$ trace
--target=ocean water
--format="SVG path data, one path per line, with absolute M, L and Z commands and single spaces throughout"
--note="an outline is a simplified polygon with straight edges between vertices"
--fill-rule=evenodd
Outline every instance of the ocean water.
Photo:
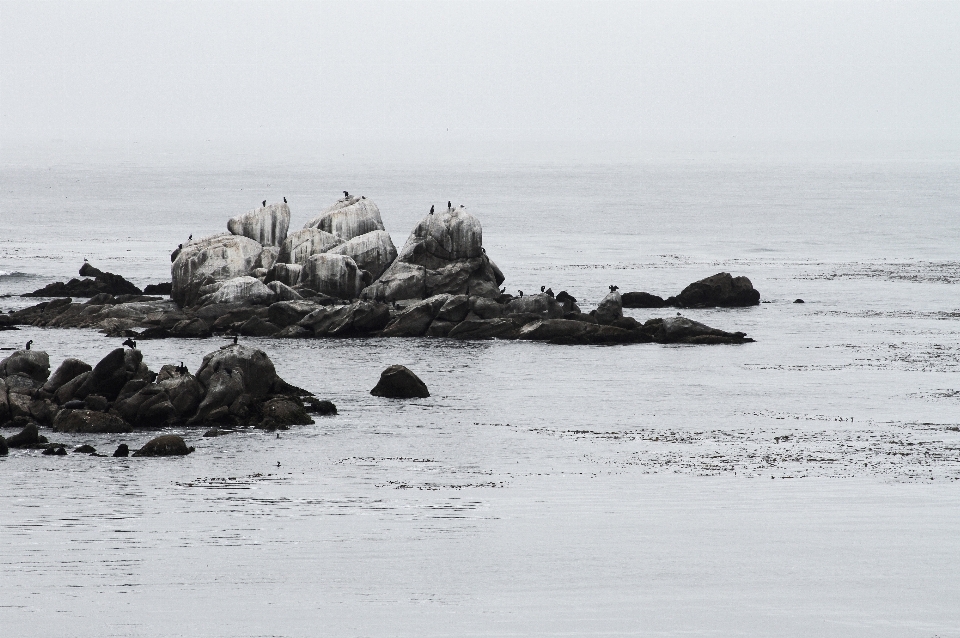
M 286 195 L 296 229 L 347 189 L 375 200 L 398 248 L 430 204 L 462 203 L 482 219 L 486 251 L 506 274 L 508 290 L 566 289 L 589 310 L 612 284 L 666 296 L 720 270 L 750 277 L 764 303 L 750 309 L 682 311 L 686 316 L 757 339 L 742 346 L 660 346 L 565 347 L 534 343 L 427 340 L 247 340 L 268 352 L 283 378 L 336 402 L 341 414 L 276 435 L 252 431 L 205 440 L 197 430 L 179 431 L 197 451 L 179 459 L 52 457 L 18 449 L 0 460 L 0 634 L 15 636 L 566 636 L 597 635 L 691 636 L 960 636 L 960 212 L 960 164 L 953 162 L 798 162 L 666 161 L 619 165 L 252 165 L 148 166 L 104 160 L 90 163 L 4 164 L 0 176 L 0 296 L 3 312 L 35 302 L 15 295 L 74 275 L 84 259 L 142 285 L 169 279 L 169 252 L 187 237 L 223 231 L 228 217 Z M 0 347 L 13 348 L 30 338 L 57 364 L 68 355 L 94 362 L 119 344 L 91 330 L 26 329 L 0 333 Z M 397 362 L 412 368 L 432 389 L 430 399 L 397 402 L 368 395 L 383 368 Z M 150 341 L 140 345 L 151 368 L 182 360 L 193 370 L 219 339 Z M 73 446 L 88 442 L 108 453 L 121 441 L 136 449 L 154 434 L 46 436 Z M 677 310 L 627 310 L 640 320 Z

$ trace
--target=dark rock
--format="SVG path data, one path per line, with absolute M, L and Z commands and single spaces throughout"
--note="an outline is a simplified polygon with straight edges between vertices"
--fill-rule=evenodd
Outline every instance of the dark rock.
M 118 416 L 107 413 L 80 409 L 82 410 L 61 410 L 54 419 L 53 426 L 54 431 L 64 433 L 74 432 L 81 433 L 121 433 L 130 432 L 132 428 Z
M 556 300 L 561 303 L 566 304 L 577 304 L 577 299 L 571 295 L 566 291 L 562 291 L 556 295 Z
M 113 457 L 129 457 L 129 449 L 127 444 L 120 444 L 114 453 L 113 452 Z
M 211 336 L 211 328 L 206 322 L 199 318 L 183 320 L 174 325 L 169 331 L 172 336 L 183 338 L 206 338 Z
M 299 400 L 288 397 L 273 398 L 262 405 L 261 414 L 264 420 L 269 420 L 278 425 L 303 425 L 312 424 L 313 421 L 308 414 Z
M 464 320 L 471 309 L 470 297 L 466 295 L 453 295 L 446 300 L 436 315 L 436 320 L 456 324 Z
M 27 293 L 21 296 L 28 297 L 92 297 L 101 293 L 107 293 L 112 295 L 127 294 L 142 294 L 141 290 L 121 276 L 111 273 L 101 271 L 85 262 L 78 273 L 84 277 L 93 277 L 93 279 L 71 279 L 68 283 L 59 282 L 53 283 L 31 293 Z
M 797 298 L 793 303 L 797 304 L 801 304 L 805 303 L 803 299 Z
M 293 325 L 300 321 L 305 317 L 318 309 L 318 304 L 308 301 L 281 301 L 270 305 L 268 311 L 268 320 L 273 324 L 281 328 Z
M 92 446 L 88 444 L 84 444 L 74 449 L 74 453 L 94 454 L 97 450 Z
M 754 289 L 749 279 L 745 277 L 733 277 L 728 273 L 722 272 L 689 285 L 677 297 L 667 300 L 677 307 L 690 308 L 719 307 L 741 307 L 759 305 L 760 301 L 760 292 Z
M 380 329 L 387 325 L 390 318 L 388 305 L 379 302 L 357 301 L 348 305 L 325 307 L 320 308 L 300 320 L 299 325 L 312 331 L 315 336 L 349 336 L 366 334 Z
M 715 344 L 732 344 L 750 342 L 754 340 L 745 337 L 745 334 L 741 332 L 729 333 L 683 317 L 672 317 L 662 319 L 656 338 L 659 343 Z
M 221 436 L 227 434 L 234 433 L 236 430 L 213 428 L 206 431 L 202 436 L 208 438 Z
M 212 412 L 220 408 L 225 408 L 228 413 L 229 408 L 245 391 L 244 379 L 246 375 L 238 368 L 222 368 L 206 377 L 206 393 L 198 408 L 197 413 L 189 420 L 189 424 L 196 424 L 211 420 L 218 420 L 210 416 Z M 260 396 L 266 395 L 265 390 Z
M 335 404 L 328 400 L 321 400 L 311 396 L 303 397 L 305 408 L 308 413 L 316 414 L 321 416 L 334 415 L 338 414 Z
M 141 340 L 164 339 L 174 336 L 170 330 L 170 329 L 160 326 L 153 326 L 145 329 L 138 334 L 137 338 Z
M 626 330 L 635 330 L 640 329 L 641 325 L 636 319 L 632 317 L 624 316 L 612 322 L 610 325 Z
M 477 315 L 481 319 L 487 320 L 492 319 L 497 319 L 502 317 L 504 313 L 504 309 L 502 305 L 491 299 L 475 296 L 469 297 L 471 311 Z
M 163 388 L 156 384 L 147 384 L 132 396 L 122 401 L 117 401 L 113 409 L 126 421 L 140 428 L 158 428 L 169 423 L 177 418 L 178 414 Z
M 97 394 L 103 396 L 109 401 L 114 401 L 126 383 L 138 375 L 142 361 L 142 353 L 138 350 L 133 349 L 117 348 L 111 352 L 99 362 L 94 367 L 89 376 L 83 384 L 75 393 L 76 398 L 84 398 L 91 394 Z
M 258 317 L 254 316 L 242 324 L 239 329 L 239 333 L 244 336 L 262 337 L 274 335 L 280 330 L 277 326 L 269 322 L 263 320 Z
M 32 418 L 30 410 L 30 406 L 33 400 L 32 394 L 25 394 L 15 391 L 19 388 L 8 387 L 8 392 L 7 401 L 9 409 L 9 414 L 11 419 L 24 418 Z M 15 377 L 8 377 L 7 382 L 11 381 Z
M 84 373 L 67 382 L 58 389 L 54 395 L 54 400 L 62 406 L 74 399 L 77 392 L 86 382 L 88 378 L 92 375 L 92 370 Z
M 405 337 L 412 337 L 423 336 L 443 305 L 452 297 L 447 294 L 441 294 L 422 300 L 407 307 L 389 322 L 382 332 L 382 336 Z
M 188 373 L 178 373 L 174 376 L 169 376 L 158 381 L 158 385 L 165 391 L 179 418 L 186 418 L 195 413 L 201 401 L 204 391 L 198 380 L 192 375 Z
M 85 409 L 101 412 L 105 412 L 109 407 L 109 402 L 105 397 L 98 395 L 88 395 L 84 400 Z
M 447 337 L 464 340 L 497 339 L 510 339 L 515 338 L 519 331 L 518 325 L 509 318 L 487 319 L 472 319 L 468 318 L 453 327 Z
M 145 295 L 154 295 L 169 296 L 172 292 L 172 282 L 164 282 L 159 284 L 151 284 L 146 286 L 143 291 Z
M 457 324 L 450 321 L 434 320 L 427 329 L 425 336 L 430 337 L 447 337 L 451 331 Z
M 63 385 L 85 372 L 92 370 L 90 365 L 78 359 L 72 358 L 66 358 L 45 383 L 42 389 L 51 393 L 56 393 Z
M 392 365 L 383 371 L 379 381 L 371 393 L 374 396 L 390 398 L 425 398 L 431 396 L 426 386 L 414 373 L 404 366 L 400 365 Z
M 523 340 L 547 341 L 562 338 L 579 338 L 585 335 L 596 333 L 597 325 L 583 322 L 563 319 L 541 319 L 535 322 L 524 325 L 519 331 L 517 338 Z
M 527 295 L 510 300 L 505 306 L 505 312 L 510 315 L 523 314 L 531 314 L 536 315 L 540 318 L 549 318 L 553 319 L 562 318 L 567 311 L 563 303 L 558 302 L 555 298 L 541 293 L 534 295 Z
M 668 306 L 662 297 L 645 292 L 627 292 L 622 295 L 622 303 L 624 308 L 659 308 Z
M 66 451 L 64 446 L 58 446 L 54 444 L 44 449 L 42 455 L 55 455 L 60 456 L 67 455 L 67 451 Z
M 86 409 L 86 402 L 83 400 L 73 399 L 63 404 L 62 409 Z
M 185 442 L 180 436 L 174 435 L 162 435 L 151 440 L 133 454 L 134 457 L 184 456 L 196 450 L 194 447 L 188 447 Z
M 6 377 L 21 373 L 31 378 L 39 384 L 45 383 L 50 374 L 49 356 L 43 350 L 18 350 L 0 362 L 0 377 Z
M 211 378 L 220 370 L 241 371 L 243 392 L 257 398 L 261 398 L 269 394 L 278 378 L 274 365 L 264 351 L 241 344 L 231 344 L 205 355 L 196 376 L 197 380 L 209 391 Z
M 20 432 L 6 439 L 6 443 L 9 448 L 29 448 L 38 445 L 40 440 L 37 424 L 32 422 L 25 425 Z
M 29 403 L 29 414 L 39 423 L 46 426 L 50 426 L 59 408 L 51 401 L 47 399 L 35 399 Z
M 293 339 L 308 338 L 312 336 L 313 332 L 299 325 L 291 325 L 282 329 L 274 335 L 277 338 L 286 338 Z
M 0 436 L 0 456 L 6 456 L 9 451 L 8 445 L 6 439 L 2 436 Z

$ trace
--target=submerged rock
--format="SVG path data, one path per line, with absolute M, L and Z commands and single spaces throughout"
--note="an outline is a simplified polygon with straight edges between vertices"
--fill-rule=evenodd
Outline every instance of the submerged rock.
M 157 437 L 151 440 L 133 454 L 134 457 L 181 456 L 192 453 L 196 449 L 193 447 L 188 447 L 182 437 L 170 434 Z
M 247 237 L 264 246 L 280 246 L 286 238 L 290 222 L 290 211 L 287 203 L 280 203 L 258 208 L 230 219 L 227 225 L 229 231 L 234 235 Z
M 414 373 L 404 366 L 400 365 L 392 365 L 382 372 L 379 382 L 371 391 L 371 395 L 380 397 L 393 398 L 425 398 L 431 396 L 426 386 Z
M 129 457 L 129 448 L 127 444 L 119 444 L 112 456 L 116 458 Z
M 6 439 L 6 445 L 10 448 L 28 448 L 36 446 L 40 443 L 40 437 L 36 423 L 27 423 L 20 432 Z
M 678 316 L 660 320 L 660 327 L 657 333 L 656 340 L 661 343 L 714 344 L 726 344 L 752 342 L 752 339 L 746 338 L 745 333 L 739 332 L 732 333 L 713 328 L 699 322 L 694 321 L 687 318 Z

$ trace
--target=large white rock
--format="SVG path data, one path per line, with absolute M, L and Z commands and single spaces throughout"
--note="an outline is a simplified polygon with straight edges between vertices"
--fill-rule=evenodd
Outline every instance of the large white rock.
M 448 265 L 453 261 L 480 257 L 482 253 L 482 228 L 478 219 L 461 207 L 451 211 L 424 216 L 412 232 L 399 255 L 399 260 L 408 263 L 421 265 L 430 269 L 436 269 Z
M 265 246 L 280 246 L 286 238 L 290 222 L 290 211 L 287 203 L 281 203 L 259 208 L 230 219 L 227 225 L 229 231 L 233 234 L 250 238 Z
M 343 243 L 341 238 L 331 233 L 315 228 L 305 228 L 289 234 L 281 246 L 277 262 L 283 263 L 304 265 L 310 256 L 326 252 Z
M 203 299 L 204 305 L 216 303 L 227 303 L 242 302 L 260 304 L 268 304 L 277 300 L 277 294 L 257 278 L 249 276 L 242 276 L 225 281 L 216 292 Z
M 337 235 L 346 241 L 358 236 L 377 230 L 385 230 L 378 207 L 372 201 L 365 198 L 352 197 L 348 199 L 342 199 L 316 217 L 307 222 L 303 228 L 316 228 Z
M 254 264 L 254 269 L 262 269 L 269 270 L 278 260 L 279 248 L 274 246 L 268 246 L 264 247 Z
M 390 265 L 397 257 L 397 251 L 390 236 L 386 231 L 378 230 L 361 235 L 329 250 L 327 254 L 339 254 L 351 257 L 362 270 L 367 270 L 375 281 Z
M 349 256 L 324 253 L 311 256 L 303 268 L 299 284 L 319 293 L 343 299 L 353 299 L 358 297 L 363 284 L 361 273 L 355 261 Z
M 288 286 L 296 286 L 299 282 L 303 266 L 296 264 L 276 263 L 265 278 L 265 283 L 269 284 L 273 281 L 278 281 Z
M 263 247 L 258 242 L 246 237 L 227 234 L 221 234 L 194 241 L 185 245 L 171 266 L 172 286 L 172 298 L 180 307 L 193 305 L 197 300 L 201 286 L 215 282 L 221 282 L 249 274 L 262 251 Z

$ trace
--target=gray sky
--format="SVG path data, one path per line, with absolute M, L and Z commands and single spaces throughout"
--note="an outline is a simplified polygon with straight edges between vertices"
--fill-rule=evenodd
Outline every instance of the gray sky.
M 298 140 L 360 145 L 380 141 L 406 143 L 588 142 L 602 144 L 681 144 L 709 140 L 806 141 L 831 140 L 960 140 L 960 2 L 481 2 L 220 3 L 0 2 L 0 142 L 43 140 L 181 141 Z

